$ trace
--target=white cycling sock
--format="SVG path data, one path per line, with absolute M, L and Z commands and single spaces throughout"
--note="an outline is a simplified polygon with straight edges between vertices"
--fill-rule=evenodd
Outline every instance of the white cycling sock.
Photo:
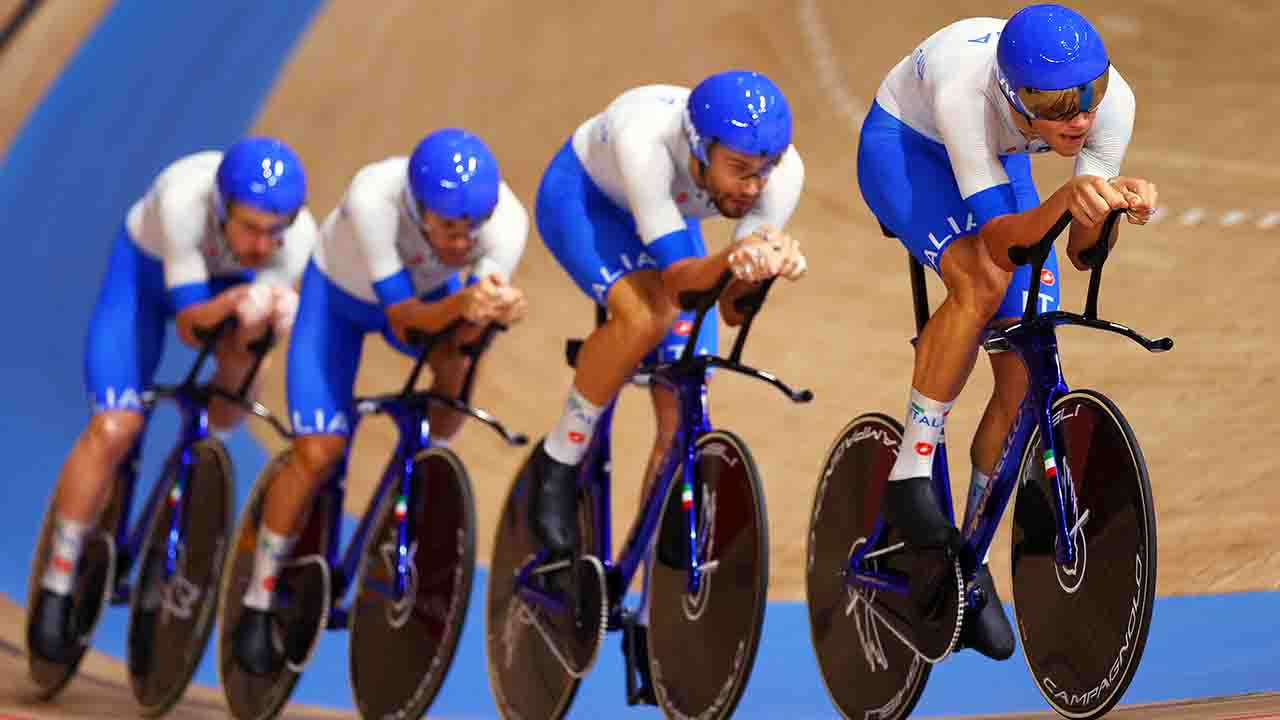
M 903 442 L 889 477 L 890 482 L 917 477 L 930 477 L 933 463 L 939 441 L 943 434 L 946 417 L 955 401 L 941 402 L 927 397 L 912 387 L 907 414 Z
M 69 595 L 72 590 L 76 570 L 89 529 L 87 525 L 64 518 L 56 515 L 50 542 L 50 549 L 46 569 L 41 581 L 41 587 L 59 595 Z
M 297 537 L 286 537 L 275 533 L 264 527 L 260 528 L 257 546 L 255 550 L 253 571 L 250 582 L 243 599 L 243 604 L 248 607 L 264 611 L 270 610 L 274 596 L 275 585 L 281 565 L 288 560 L 297 541 Z
M 575 465 L 579 463 L 585 454 L 593 435 L 596 423 L 603 409 L 593 404 L 582 396 L 575 387 L 571 387 L 562 416 L 546 439 L 544 447 L 548 455 L 553 459 L 564 464 Z

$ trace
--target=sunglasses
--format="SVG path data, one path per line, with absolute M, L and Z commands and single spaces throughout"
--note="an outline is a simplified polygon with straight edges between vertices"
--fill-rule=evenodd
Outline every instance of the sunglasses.
M 1108 70 L 1089 82 L 1082 85 L 1056 90 L 1038 90 L 1026 88 L 1017 91 L 1018 98 L 1028 114 L 1035 118 L 1053 121 L 1069 121 L 1079 114 L 1095 112 L 1106 94 L 1110 74 Z

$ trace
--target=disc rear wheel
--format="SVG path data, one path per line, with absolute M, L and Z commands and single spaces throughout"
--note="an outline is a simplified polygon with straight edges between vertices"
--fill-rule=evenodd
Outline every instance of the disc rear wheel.
M 812 642 L 826 689 L 838 711 L 846 718 L 896 720 L 910 715 L 923 691 L 932 667 L 893 631 L 883 613 L 875 611 L 889 592 L 851 581 L 847 571 L 854 554 L 886 553 L 884 562 L 874 559 L 864 561 L 871 572 L 891 573 L 893 563 L 886 558 L 897 541 L 894 532 L 875 533 L 884 489 L 902 441 L 902 427 L 894 420 L 878 413 L 857 417 L 842 430 L 827 455 L 818 483 L 810 520 L 806 572 L 806 593 Z

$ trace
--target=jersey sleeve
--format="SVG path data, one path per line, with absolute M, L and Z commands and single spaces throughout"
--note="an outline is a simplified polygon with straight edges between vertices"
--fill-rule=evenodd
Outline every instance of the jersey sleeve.
M 1122 162 L 1132 135 L 1136 109 L 1136 100 L 1131 88 L 1115 69 L 1111 68 L 1107 93 L 1096 115 L 1094 127 L 1075 163 L 1075 175 L 1095 175 L 1107 178 L 1119 175 Z
M 373 288 L 382 306 L 387 307 L 414 297 L 413 282 L 396 249 L 396 236 L 399 218 L 399 209 L 395 202 L 370 189 L 364 188 L 358 176 L 349 189 L 341 210 L 350 224 L 354 238 L 367 263 Z
M 318 238 L 319 233 L 314 218 L 308 209 L 304 207 L 300 211 L 292 224 L 284 233 L 280 247 L 273 258 L 271 265 L 257 275 L 258 280 L 268 285 L 294 286 L 298 284 Z
M 178 189 L 160 193 L 155 199 L 157 216 L 162 234 L 162 258 L 167 295 L 175 313 L 195 304 L 207 301 L 212 297 L 208 265 L 201 249 L 201 242 L 207 230 L 209 208 L 207 202 L 193 193 Z
M 762 226 L 781 230 L 787 223 L 797 207 L 805 178 L 805 168 L 802 160 L 794 146 L 790 146 L 773 169 L 756 205 L 738 224 L 735 230 L 735 239 L 740 239 L 748 236 Z
M 500 186 L 499 200 L 493 214 L 480 229 L 478 241 L 487 251 L 475 264 L 472 275 L 476 277 L 482 277 L 494 272 L 509 281 L 524 251 L 530 225 L 527 211 L 504 181 Z
M 936 121 L 961 195 L 972 212 L 979 227 L 996 217 L 1017 212 L 1017 203 L 1011 182 L 1000 160 L 993 136 L 996 120 L 988 116 L 994 112 L 984 96 L 965 90 L 963 84 L 939 85 L 935 90 Z
M 623 182 L 627 202 L 636 221 L 639 237 L 661 270 L 696 253 L 696 244 L 670 190 L 676 174 L 674 162 L 657 132 L 645 126 L 633 124 L 616 129 L 612 145 Z

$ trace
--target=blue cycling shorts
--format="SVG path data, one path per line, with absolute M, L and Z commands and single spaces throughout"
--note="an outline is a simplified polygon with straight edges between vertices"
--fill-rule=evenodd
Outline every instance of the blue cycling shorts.
M 391 330 L 385 311 L 381 306 L 356 298 L 333 282 L 311 261 L 304 272 L 299 299 L 299 309 L 291 334 L 286 371 L 287 400 L 293 429 L 296 434 L 335 434 L 349 437 L 355 426 L 354 401 L 354 384 L 366 333 L 379 332 L 393 348 L 416 359 L 417 353 L 399 341 Z M 437 302 L 465 287 L 462 278 L 455 273 L 445 283 L 420 297 L 425 303 Z
M 609 289 L 624 275 L 640 269 L 658 269 L 657 263 L 646 249 L 637 232 L 635 220 L 629 212 L 619 207 L 600 190 L 582 165 L 569 141 L 559 151 L 542 177 L 536 200 L 536 224 L 546 247 L 583 293 L 601 306 L 605 306 Z M 694 313 L 682 311 L 666 336 L 643 363 L 674 361 L 688 342 Z M 703 324 L 696 345 L 696 354 L 714 354 L 717 350 L 718 312 L 712 308 Z M 707 255 L 698 219 L 689 219 L 687 228 L 699 257 Z
M 162 354 L 167 321 L 175 314 L 166 289 L 162 261 L 146 254 L 134 242 L 123 225 L 115 239 L 105 275 L 88 328 L 84 366 L 84 377 L 92 413 L 113 410 L 142 412 L 141 394 L 152 382 Z M 248 271 L 236 276 L 213 278 L 207 281 L 211 294 L 215 295 L 235 285 L 251 281 L 254 274 Z
M 874 103 L 861 129 L 857 166 L 858 183 L 865 201 L 878 220 L 893 232 L 915 259 L 939 273 L 941 257 L 956 238 L 978 233 L 973 212 L 961 195 L 945 146 L 924 136 L 887 112 L 878 103 Z M 1029 155 L 1014 154 L 1000 157 L 1010 179 L 1018 212 L 1037 207 L 1040 201 L 1031 173 Z M 1030 287 L 1030 266 L 1023 266 L 1016 270 L 1000 307 L 993 319 L 1021 317 Z M 1061 299 L 1056 253 L 1050 253 L 1045 265 L 1039 295 L 1039 312 L 1057 310 Z

